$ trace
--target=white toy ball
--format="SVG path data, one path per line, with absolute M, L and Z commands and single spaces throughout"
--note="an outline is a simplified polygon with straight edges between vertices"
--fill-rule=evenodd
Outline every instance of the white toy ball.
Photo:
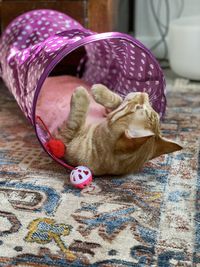
M 77 166 L 70 174 L 70 181 L 73 186 L 77 188 L 83 189 L 85 186 L 89 185 L 92 181 L 92 174 L 89 168 L 88 168 L 84 166 Z

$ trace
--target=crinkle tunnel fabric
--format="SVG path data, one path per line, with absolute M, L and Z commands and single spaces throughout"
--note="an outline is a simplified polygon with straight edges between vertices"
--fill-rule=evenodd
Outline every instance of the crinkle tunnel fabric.
M 60 60 L 72 51 L 81 46 L 84 45 L 87 52 L 87 60 L 84 73 L 82 78 L 91 84 L 96 83 L 102 83 L 123 96 L 132 91 L 144 91 L 148 93 L 154 108 L 162 116 L 164 115 L 166 103 L 164 90 L 165 86 L 164 76 L 158 64 L 150 52 L 138 41 L 128 35 L 120 33 L 109 33 L 97 34 L 89 30 L 82 27 L 79 23 L 63 13 L 51 10 L 36 10 L 24 14 L 12 21 L 3 34 L 0 43 L 0 60 L 1 66 L 0 70 L 2 78 L 13 95 L 27 118 L 34 124 L 34 113 L 38 95 L 44 81 L 51 71 Z

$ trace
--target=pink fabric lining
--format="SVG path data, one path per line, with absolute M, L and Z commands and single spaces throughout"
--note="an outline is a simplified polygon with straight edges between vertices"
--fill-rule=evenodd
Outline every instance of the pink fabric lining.
M 47 126 L 51 133 L 55 132 L 58 127 L 67 119 L 69 113 L 70 107 L 70 102 L 71 96 L 74 90 L 79 86 L 84 86 L 90 94 L 90 85 L 78 78 L 70 76 L 56 76 L 54 77 L 48 77 L 45 81 L 40 92 L 37 103 L 36 114 L 38 116 L 40 116 Z M 87 116 L 87 123 L 96 123 L 102 120 L 104 116 L 105 112 L 105 108 L 100 105 L 96 103 L 90 95 L 91 101 L 88 115 Z

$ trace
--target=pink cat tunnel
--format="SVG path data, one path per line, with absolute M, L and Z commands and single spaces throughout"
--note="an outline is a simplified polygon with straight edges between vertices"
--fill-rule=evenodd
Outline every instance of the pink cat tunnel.
M 157 61 L 148 49 L 143 46 L 140 42 L 129 35 L 116 32 L 110 32 L 98 34 L 87 29 L 80 25 L 77 21 L 62 13 L 52 10 L 34 10 L 18 17 L 12 21 L 1 36 L 0 45 L 0 72 L 1 76 L 8 88 L 15 98 L 22 111 L 34 127 L 37 136 L 41 144 L 48 154 L 59 163 L 67 168 L 72 169 L 65 161 L 57 158 L 48 151 L 44 145 L 48 138 L 47 131 L 36 121 L 37 107 L 42 90 L 43 92 L 43 99 L 48 105 L 48 116 L 59 114 L 58 121 L 63 112 L 58 100 L 52 106 L 49 95 L 53 92 L 48 91 L 52 84 L 55 86 L 53 93 L 61 98 L 66 98 L 69 90 L 65 85 L 65 81 L 70 81 L 65 77 L 48 77 L 51 73 L 61 61 L 82 48 L 86 53 L 77 65 L 77 76 L 81 77 L 83 83 L 90 85 L 97 83 L 102 83 L 115 92 L 124 97 L 130 92 L 134 91 L 147 92 L 149 96 L 154 109 L 163 117 L 166 105 L 165 90 L 165 82 L 163 73 Z M 43 120 L 47 120 L 44 113 Z M 62 86 L 58 85 L 58 81 Z M 50 129 L 52 125 L 48 125 Z

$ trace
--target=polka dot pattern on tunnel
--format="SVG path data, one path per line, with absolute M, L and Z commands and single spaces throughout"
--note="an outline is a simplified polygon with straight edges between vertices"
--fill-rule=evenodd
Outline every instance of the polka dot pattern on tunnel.
M 84 45 L 87 55 L 87 59 L 84 70 L 83 78 L 91 84 L 98 83 L 102 83 L 106 85 L 111 89 L 123 96 L 132 91 L 148 92 L 154 108 L 158 111 L 161 116 L 164 114 L 166 104 L 164 91 L 165 83 L 162 71 L 155 59 L 147 49 L 140 43 L 136 40 L 124 34 L 119 34 L 115 35 L 111 33 L 103 37 L 84 28 L 77 21 L 62 13 L 51 10 L 35 10 L 24 14 L 12 21 L 3 34 L 0 43 L 1 74 L 8 87 L 26 116 L 33 122 L 33 116 L 32 112 L 35 104 L 33 100 L 40 80 L 45 74 L 45 70 L 58 63 L 61 55 L 66 56 L 70 51 L 74 49 L 75 45 L 79 46 Z M 80 60 L 80 65 L 76 67 L 79 71 L 84 60 Z M 64 55 L 62 51 L 66 51 Z
M 119 94 L 124 97 L 131 91 L 147 92 L 149 95 L 153 106 L 158 113 L 162 116 L 164 112 L 165 106 L 164 84 L 165 84 L 161 69 L 152 56 L 144 52 L 144 48 L 122 38 L 118 39 L 111 39 L 93 42 L 85 46 L 87 53 L 89 59 L 86 64 L 86 69 L 83 78 L 92 84 L 97 83 L 102 83 Z

